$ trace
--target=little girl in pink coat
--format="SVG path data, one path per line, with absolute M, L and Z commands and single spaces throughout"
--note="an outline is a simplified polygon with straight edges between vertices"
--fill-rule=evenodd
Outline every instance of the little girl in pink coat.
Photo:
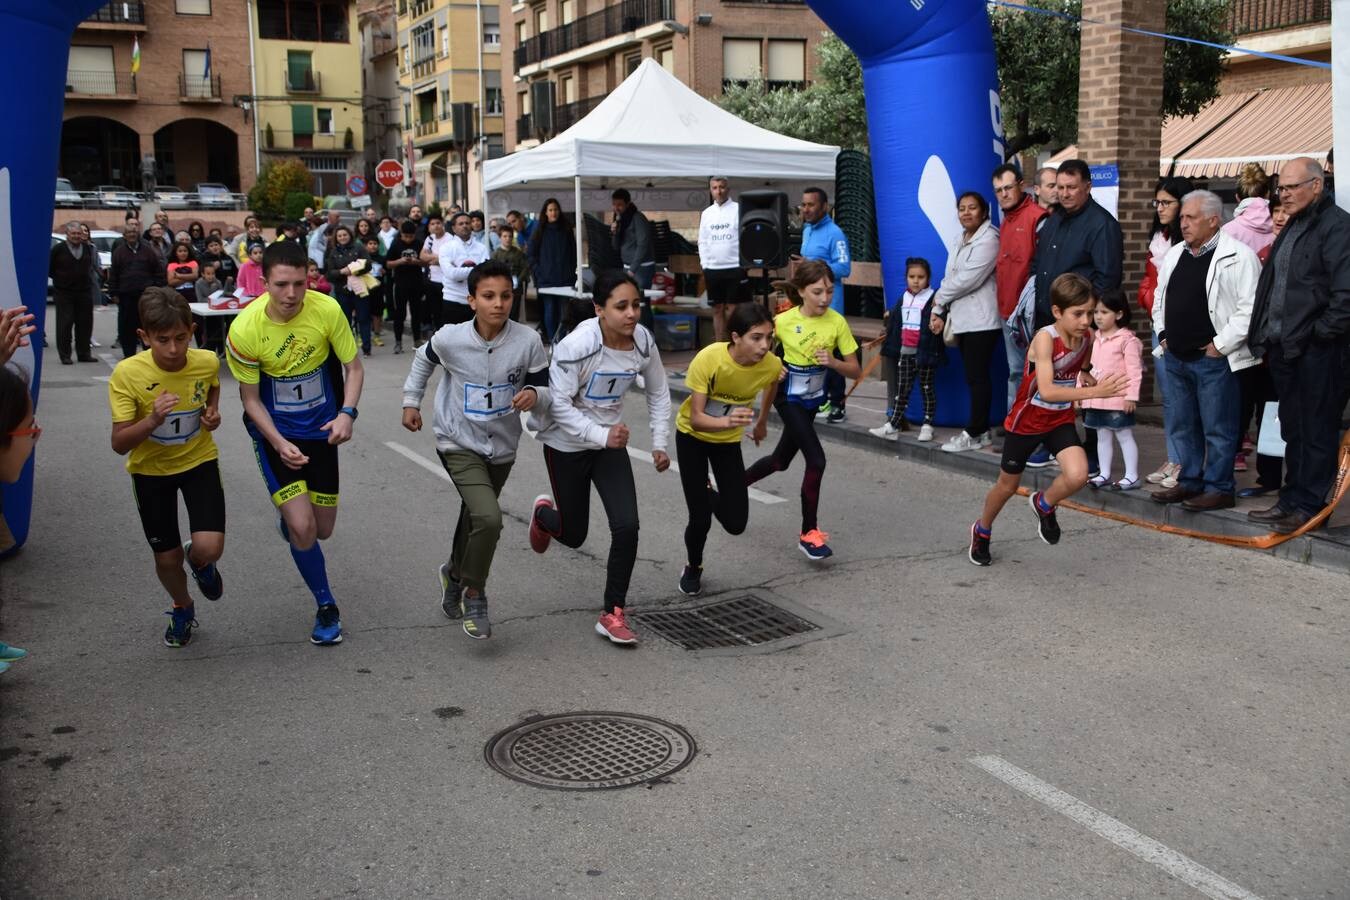
M 1135 413 L 1142 382 L 1142 343 L 1129 328 L 1130 312 L 1122 291 L 1109 289 L 1096 303 L 1093 314 L 1097 329 L 1092 348 L 1092 376 L 1099 380 L 1111 374 L 1125 374 L 1128 379 L 1127 392 L 1121 397 L 1081 401 L 1086 426 L 1098 430 L 1097 451 L 1100 473 L 1089 481 L 1090 487 L 1124 491 L 1137 489 L 1141 484 L 1138 468 L 1138 448 L 1133 432 Z M 1123 477 L 1112 485 L 1110 476 L 1114 455 L 1113 439 L 1120 444 L 1124 467 Z

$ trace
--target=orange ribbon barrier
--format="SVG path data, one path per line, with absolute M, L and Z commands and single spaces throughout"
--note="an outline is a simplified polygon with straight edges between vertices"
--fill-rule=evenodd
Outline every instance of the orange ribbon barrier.
M 882 358 L 879 352 L 861 371 L 858 377 L 846 393 L 845 399 L 851 396 L 860 384 L 867 379 L 879 364 Z M 883 344 L 885 339 L 884 335 L 871 340 L 859 347 L 860 351 L 866 351 Z

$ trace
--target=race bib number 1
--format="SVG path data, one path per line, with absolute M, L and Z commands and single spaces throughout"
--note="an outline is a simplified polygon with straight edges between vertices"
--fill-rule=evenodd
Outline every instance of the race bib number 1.
M 272 381 L 274 407 L 281 413 L 293 413 L 312 409 L 323 405 L 327 399 L 322 369 L 317 369 L 309 373 L 287 379 L 277 378 Z
M 595 402 L 614 404 L 620 401 L 623 395 L 633 383 L 636 377 L 636 373 L 626 372 L 597 372 L 592 375 L 584 395 L 586 399 Z
M 813 366 L 807 367 L 788 365 L 787 396 L 792 399 L 803 400 L 813 400 L 823 397 L 826 371 L 823 366 Z
M 149 436 L 153 442 L 163 445 L 174 445 L 183 444 L 192 439 L 198 432 L 200 428 L 200 419 L 202 410 L 198 408 L 193 410 L 170 413 L 165 419 Z
M 478 420 L 492 420 L 509 414 L 513 411 L 511 404 L 516 391 L 515 387 L 509 384 L 484 385 L 469 383 L 464 384 L 464 412 L 466 416 Z

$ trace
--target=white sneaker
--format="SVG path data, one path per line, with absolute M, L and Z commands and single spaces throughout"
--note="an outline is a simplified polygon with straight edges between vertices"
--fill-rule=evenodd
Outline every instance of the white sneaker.
M 934 430 L 931 424 L 926 424 L 926 423 L 921 426 L 917 440 L 920 442 L 932 442 L 934 435 Z
M 1163 488 L 1168 489 L 1176 487 L 1179 482 L 1179 476 L 1181 469 L 1180 464 L 1169 464 L 1167 473 L 1163 479 L 1159 483 Z
M 954 437 L 941 446 L 941 450 L 945 452 L 961 452 L 965 451 L 976 450 L 981 447 L 980 440 L 971 436 L 963 430 Z
M 892 441 L 897 441 L 901 430 L 894 427 L 889 420 L 882 425 L 875 428 L 869 429 L 869 433 L 876 437 Z
M 976 441 L 978 448 L 982 449 L 992 446 L 992 437 L 987 429 L 984 433 L 982 433 Z
M 1167 461 L 1157 470 L 1146 477 L 1146 482 L 1153 484 L 1159 484 L 1171 474 L 1172 463 Z

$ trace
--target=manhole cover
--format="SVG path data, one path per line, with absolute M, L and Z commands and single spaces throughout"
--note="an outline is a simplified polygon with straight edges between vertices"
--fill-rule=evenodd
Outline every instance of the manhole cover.
M 742 596 L 696 607 L 666 610 L 647 610 L 630 614 L 636 622 L 688 650 L 751 647 L 818 630 L 818 625 L 796 614 L 756 596 Z
M 508 777 L 532 785 L 561 790 L 591 790 L 621 788 L 645 783 L 672 774 L 687 765 L 698 752 L 693 738 L 680 726 L 647 716 L 607 712 L 583 712 L 533 718 L 496 734 L 484 748 L 487 764 Z

